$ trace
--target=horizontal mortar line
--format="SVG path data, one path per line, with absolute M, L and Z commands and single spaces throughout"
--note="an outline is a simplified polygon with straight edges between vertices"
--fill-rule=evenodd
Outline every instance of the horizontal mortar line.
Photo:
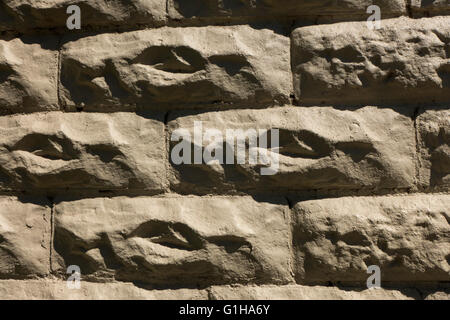
M 46 198 L 50 197 L 60 199 L 63 201 L 69 201 L 73 198 L 74 199 L 117 198 L 122 197 L 134 198 L 145 197 L 159 199 L 196 198 L 215 198 L 252 197 L 262 200 L 265 198 L 298 198 L 302 201 L 331 199 L 347 197 L 371 197 L 422 195 L 450 195 L 450 190 L 440 189 L 413 191 L 394 189 L 384 189 L 380 192 L 374 192 L 367 189 L 368 193 L 359 194 L 356 192 L 346 192 L 341 189 L 337 189 L 333 191 L 325 192 L 314 190 L 292 193 L 268 193 L 260 192 L 250 193 L 240 192 L 218 193 L 208 193 L 203 194 L 197 193 L 187 193 L 167 192 L 157 193 L 133 192 L 99 193 L 78 193 L 74 191 L 59 194 L 57 193 L 45 193 L 17 191 L 0 191 L 0 196 L 30 197 L 42 198 Z
M 322 283 L 314 284 L 290 282 L 285 284 L 269 283 L 250 283 L 236 282 L 217 284 L 208 284 L 203 287 L 184 285 L 179 285 L 163 286 L 148 284 L 144 286 L 137 286 L 132 282 L 128 282 L 112 279 L 102 279 L 98 281 L 93 281 L 89 279 L 82 279 L 82 282 L 92 284 L 107 284 L 118 285 L 116 284 L 132 285 L 138 288 L 149 291 L 180 290 L 180 289 L 207 290 L 216 287 L 231 287 L 236 289 L 243 288 L 268 288 L 266 287 L 279 288 L 299 287 L 308 288 L 324 288 L 347 289 L 350 291 L 354 291 L 362 289 L 367 289 L 363 282 L 357 283 L 354 285 L 343 283 L 333 282 L 325 281 Z M 388 290 L 423 289 L 429 289 L 437 291 L 446 290 L 450 289 L 450 283 L 447 281 L 406 281 L 384 281 L 385 286 L 381 289 Z M 42 277 L 0 278 L 0 283 L 9 281 L 20 282 L 51 283 L 65 283 L 67 279 L 67 275 L 63 273 Z M 110 280 L 105 282 L 104 280 Z
M 216 26 L 236 26 L 245 24 L 260 23 L 289 23 L 293 20 L 297 20 L 297 22 L 308 21 L 312 23 L 300 26 L 298 28 L 310 26 L 333 24 L 334 23 L 357 22 L 364 22 L 368 15 L 356 15 L 348 20 L 325 21 L 324 23 L 316 24 L 317 18 L 333 16 L 337 19 L 341 17 L 348 17 L 349 15 L 330 14 L 330 15 L 285 16 L 261 17 L 253 17 L 245 16 L 235 17 L 231 16 L 225 17 L 210 17 L 175 19 L 169 19 L 167 22 L 157 23 L 126 25 L 118 24 L 113 24 L 109 27 L 90 25 L 85 26 L 83 31 L 67 30 L 65 26 L 48 28 L 36 28 L 20 30 L 10 29 L 0 30 L 0 37 L 3 35 L 9 35 L 17 37 L 32 35 L 80 35 L 92 33 L 96 33 L 100 34 L 107 33 L 125 32 L 138 31 L 150 29 L 158 29 L 166 27 L 175 28 L 201 27 Z M 431 18 L 436 16 L 429 16 L 426 11 L 420 11 L 418 15 L 412 17 L 407 13 L 399 15 L 393 15 L 380 20 L 396 19 L 402 17 L 407 17 L 412 19 Z M 219 22 L 216 20 L 224 20 Z
M 339 111 L 356 111 L 359 109 L 367 107 L 373 107 L 381 109 L 405 110 L 410 107 L 412 113 L 417 106 L 417 104 L 387 105 L 365 104 L 344 106 L 346 105 L 329 104 L 325 105 L 308 104 L 285 104 L 281 105 L 275 104 L 268 106 L 264 106 L 246 107 L 242 106 L 232 107 L 191 108 L 175 109 L 165 109 L 159 110 L 155 109 L 129 110 L 97 110 L 99 111 L 84 110 L 80 111 L 76 110 L 66 110 L 62 108 L 59 110 L 39 110 L 27 112 L 8 113 L 0 114 L 0 117 L 17 116 L 22 115 L 30 115 L 42 113 L 48 113 L 57 112 L 71 114 L 83 113 L 86 114 L 105 114 L 105 115 L 117 113 L 133 113 L 137 115 L 146 114 L 164 114 L 168 112 L 187 113 L 192 113 L 192 115 L 199 115 L 212 112 L 220 112 L 246 110 L 256 110 L 254 111 L 270 110 L 276 108 L 332 108 Z M 444 102 L 441 104 L 422 106 L 419 106 L 425 110 L 446 110 L 450 109 L 450 99 L 448 102 Z

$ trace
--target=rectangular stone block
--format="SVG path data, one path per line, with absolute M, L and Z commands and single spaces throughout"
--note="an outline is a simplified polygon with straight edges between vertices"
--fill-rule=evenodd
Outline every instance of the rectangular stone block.
M 0 280 L 0 299 L 3 300 L 208 300 L 208 294 L 206 290 L 188 289 L 164 290 L 149 290 L 138 287 L 130 283 L 91 283 L 81 280 L 80 289 L 74 289 L 68 288 L 66 281 L 56 280 Z
M 259 106 L 288 103 L 292 88 L 292 78 L 290 70 L 290 51 L 289 38 L 276 34 L 272 31 L 253 29 L 247 26 L 179 28 L 163 28 L 123 33 L 103 34 L 82 38 L 76 41 L 68 41 L 62 48 L 61 98 L 65 107 L 70 110 L 74 109 L 104 112 L 114 110 L 153 110 L 208 107 L 217 107 L 250 105 Z
M 450 190 L 450 109 L 444 110 L 428 110 L 419 115 L 417 119 L 418 141 L 420 150 L 419 169 L 420 179 L 420 183 L 423 188 L 427 188 L 431 187 L 437 189 Z
M 351 111 L 340 110 L 329 107 L 281 107 L 262 110 L 231 110 L 219 112 L 208 112 L 199 114 L 173 113 L 169 116 L 168 131 L 170 144 L 169 157 L 171 168 L 169 179 L 173 190 L 182 193 L 206 193 L 238 191 L 277 192 L 294 192 L 304 190 L 348 190 L 363 189 L 370 190 L 413 187 L 415 172 L 415 137 L 413 123 L 408 114 L 402 114 L 390 109 L 367 107 Z M 234 134 L 227 135 L 230 130 L 241 130 L 246 143 L 244 151 L 239 146 Z M 278 130 L 278 148 L 270 142 L 275 136 L 274 130 Z M 250 154 L 258 153 L 257 162 L 250 163 Z M 245 152 L 245 161 L 239 161 L 239 152 Z M 270 161 L 262 162 L 265 151 Z M 254 140 L 250 138 L 250 130 L 255 130 Z M 195 140 L 196 130 L 200 130 L 199 140 Z M 196 162 L 196 151 L 201 158 Z M 196 123 L 201 125 L 201 129 L 196 129 Z
M 0 190 L 9 190 L 33 192 L 43 192 L 49 194 L 63 194 L 67 192 L 112 191 L 132 192 L 134 190 L 141 190 L 152 193 L 162 192 L 166 185 L 165 162 L 166 154 L 164 127 L 162 119 L 141 116 L 129 113 L 100 114 L 90 113 L 72 113 L 53 112 L 49 113 L 36 113 L 29 115 L 17 115 L 0 117 Z
M 58 72 L 58 58 L 57 45 L 58 41 L 56 37 L 39 37 L 27 37 L 10 39 L 0 38 L 0 114 L 20 113 L 25 112 L 58 110 L 57 84 Z
M 80 265 L 82 277 L 86 279 L 107 279 L 113 277 L 117 280 L 165 287 L 176 286 L 206 286 L 212 284 L 237 283 L 284 283 L 292 281 L 290 269 L 289 210 L 284 199 L 263 202 L 259 202 L 247 197 L 189 197 L 155 198 L 142 197 L 134 198 L 119 197 L 113 198 L 97 198 L 60 202 L 55 207 L 55 251 L 61 256 L 54 259 L 62 268 L 63 274 L 67 265 Z
M 316 200 L 299 202 L 293 208 L 294 214 L 293 241 L 296 254 L 296 280 L 300 283 L 357 283 L 364 286 L 371 273 L 367 273 L 368 267 L 374 265 L 380 267 L 381 287 L 394 283 L 407 283 L 415 285 L 450 281 L 450 195 L 416 195 L 344 198 Z
M 450 62 L 449 58 L 450 34 L 450 17 L 440 17 L 417 19 L 412 19 L 404 18 L 382 20 L 380 30 L 370 30 L 365 22 L 354 22 L 304 27 L 296 29 L 292 35 L 292 59 L 295 95 L 300 104 L 315 105 L 432 105 L 450 102 Z
M 75 1 L 71 0 L 3 0 L 0 4 L 0 31 L 7 30 L 26 32 L 32 29 L 50 29 L 67 32 L 72 31 L 67 28 L 66 23 L 71 14 L 67 14 L 67 8 L 72 5 L 76 5 L 80 8 L 81 18 L 81 31 L 90 30 L 100 28 L 132 27 L 141 24 L 153 26 L 160 26 L 167 20 L 166 13 L 166 0 L 79 0 Z
M 50 205 L 46 200 L 21 197 L 19 198 L 11 196 L 0 196 L 0 278 L 25 278 L 33 276 L 43 276 L 48 274 L 50 270 L 50 243 L 51 229 L 50 220 L 51 210 Z
M 248 17 L 286 18 L 305 17 L 312 18 L 328 16 L 328 19 L 336 18 L 345 19 L 352 19 L 370 16 L 366 12 L 368 7 L 375 4 L 379 6 L 384 16 L 389 17 L 406 14 L 406 6 L 404 1 L 400 0 L 383 0 L 379 1 L 367 0 L 359 1 L 355 0 L 335 1 L 311 0 L 260 0 L 252 1 L 232 0 L 228 1 L 212 0 L 169 0 L 168 5 L 169 16 L 173 19 L 189 19 L 198 18 L 214 20 L 227 17 L 231 18 Z
M 210 290 L 210 295 L 213 300 L 229 300 L 242 301 L 249 300 L 409 300 L 420 299 L 419 292 L 413 289 L 393 290 L 381 289 L 373 290 L 365 288 L 350 288 L 318 286 L 308 286 L 294 285 L 276 286 L 266 285 L 264 286 L 213 286 Z
M 426 16 L 439 15 L 446 15 L 450 14 L 450 0 L 408 0 L 411 8 L 411 11 L 414 17 Z

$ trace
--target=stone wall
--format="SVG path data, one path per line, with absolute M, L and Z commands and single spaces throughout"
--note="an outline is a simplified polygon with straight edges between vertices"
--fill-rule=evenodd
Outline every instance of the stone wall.
M 293 0 L 112 0 L 3 0 L 0 4 L 0 299 L 11 299 L 407 299 L 449 299 L 450 293 L 450 4 L 449 0 L 349 0 L 345 1 Z M 194 136 L 197 123 L 217 131 L 256 129 L 279 133 L 278 149 L 258 145 L 268 153 L 277 153 L 278 169 L 269 175 L 261 174 L 261 164 L 211 161 L 178 164 L 171 155 L 177 147 L 177 131 Z M 66 26 L 69 5 L 77 5 L 81 11 L 81 29 L 69 30 Z M 66 286 L 67 268 L 75 265 L 81 269 L 81 289 L 71 289 Z M 381 269 L 381 289 L 367 289 L 368 267 L 375 265 Z M 374 4 L 381 9 L 381 28 L 369 29 L 367 8 Z M 208 150 L 206 141 L 193 141 L 193 150 Z M 228 143 L 223 138 L 216 146 Z

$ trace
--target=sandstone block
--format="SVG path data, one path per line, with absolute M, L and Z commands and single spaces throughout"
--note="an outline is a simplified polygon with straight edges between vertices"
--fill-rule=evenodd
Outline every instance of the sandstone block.
M 425 296 L 425 300 L 450 300 L 450 289 L 446 289 L 448 290 L 442 290 L 435 292 L 427 292 Z
M 34 276 L 42 276 L 49 273 L 50 249 L 50 236 L 51 232 L 50 219 L 50 206 L 46 201 L 37 199 L 20 198 L 9 196 L 0 196 L 0 278 L 24 278 Z
M 410 5 L 412 13 L 415 16 L 446 15 L 450 14 L 450 0 L 409 0 Z
M 419 116 L 417 119 L 418 136 L 420 152 L 420 183 L 425 188 L 429 187 L 446 189 L 450 189 L 450 110 L 428 110 Z
M 3 0 L 0 4 L 0 31 L 6 30 L 10 30 L 26 32 L 31 29 L 50 29 L 63 30 L 70 33 L 66 26 L 66 22 L 70 15 L 66 11 L 70 5 L 75 5 L 79 6 L 81 14 L 81 31 L 95 29 L 100 27 L 113 28 L 117 26 L 132 27 L 139 24 L 154 26 L 162 25 L 166 20 L 166 0 L 58 0 Z
M 185 289 L 169 290 L 148 290 L 137 287 L 129 283 L 93 283 L 81 281 L 79 290 L 69 289 L 65 281 L 45 280 L 27 280 L 23 281 L 13 280 L 0 280 L 0 299 L 3 300 L 208 300 L 208 293 L 204 290 Z
M 401 0 L 386 0 L 376 1 L 370 0 L 358 1 L 354 0 L 346 1 L 296 0 L 263 0 L 251 1 L 233 0 L 229 1 L 211 0 L 194 0 L 190 1 L 180 0 L 169 0 L 168 4 L 169 16 L 174 19 L 193 18 L 199 18 L 215 20 L 220 18 L 229 17 L 233 18 L 246 17 L 302 17 L 335 16 L 338 18 L 356 18 L 369 16 L 366 11 L 369 6 L 375 4 L 379 6 L 386 17 L 400 15 L 406 13 L 406 9 L 405 2 Z
M 301 104 L 342 105 L 414 105 L 425 104 L 430 105 L 450 102 L 450 17 L 435 17 L 433 18 L 415 19 L 403 18 L 382 20 L 380 30 L 370 30 L 364 22 L 353 22 L 297 28 L 292 35 L 292 59 L 294 78 L 294 87 L 296 98 Z
M 200 106 L 228 106 L 282 104 L 287 103 L 292 90 L 290 66 L 289 39 L 268 30 L 258 30 L 245 26 L 226 27 L 180 28 L 164 28 L 116 34 L 102 34 L 67 42 L 62 49 L 61 97 L 66 109 L 78 109 L 99 111 L 144 109 L 149 110 L 196 108 Z
M 250 191 L 272 191 L 283 192 L 304 190 L 331 189 L 349 190 L 356 189 L 408 188 L 413 186 L 415 171 L 415 138 L 413 124 L 410 117 L 389 109 L 367 107 L 351 111 L 334 109 L 330 107 L 282 107 L 263 110 L 231 110 L 219 112 L 208 112 L 199 114 L 173 113 L 168 124 L 170 144 L 169 158 L 171 162 L 170 181 L 173 189 L 182 193 L 193 193 L 227 192 L 231 190 Z M 237 155 L 239 146 L 234 137 L 228 140 L 227 130 L 242 130 L 246 139 L 245 162 L 239 162 Z M 189 161 L 178 161 L 180 145 L 186 143 L 192 150 Z M 216 146 L 217 157 L 207 161 L 204 156 L 211 143 Z M 260 142 L 251 144 L 247 131 L 254 129 Z M 196 123 L 201 123 L 203 139 L 195 141 Z M 263 165 L 260 152 L 267 152 L 271 165 Z M 260 154 L 256 164 L 249 161 L 250 153 L 256 151 Z M 273 130 L 278 130 L 278 148 L 270 143 L 274 134 Z M 206 137 L 209 129 L 219 131 L 220 135 Z M 200 150 L 201 162 L 195 162 L 195 149 Z M 271 169 L 273 173 L 263 173 L 262 168 Z M 259 132 L 267 129 L 267 133 Z
M 412 289 L 396 290 L 379 289 L 355 288 L 343 288 L 319 286 L 305 286 L 297 285 L 275 286 L 265 285 L 267 286 L 240 286 L 236 287 L 224 286 L 213 286 L 210 290 L 210 294 L 213 300 L 405 300 L 420 299 L 418 292 Z
M 381 286 L 391 283 L 408 283 L 416 285 L 427 282 L 448 282 L 450 278 L 450 195 L 419 195 L 368 197 L 328 199 L 299 202 L 294 206 L 294 225 L 293 238 L 296 255 L 296 280 L 301 283 L 337 282 L 344 283 L 358 283 L 365 284 L 368 277 L 367 268 L 371 265 L 379 265 L 381 272 Z
M 165 187 L 165 153 L 164 126 L 161 121 L 128 113 L 101 114 L 89 113 L 70 113 L 52 112 L 27 115 L 4 116 L 0 118 L 0 189 L 33 192 L 65 193 L 65 192 L 105 190 L 145 190 L 149 192 L 159 192 Z
M 5 39 L 0 39 L 0 114 L 55 110 L 58 110 L 57 85 L 58 63 L 56 43 L 57 45 L 57 38 L 41 37 Z
M 116 198 L 99 198 L 60 202 L 55 208 L 55 250 L 62 258 L 55 258 L 61 266 L 74 265 L 80 266 L 82 276 L 88 279 L 114 278 L 119 281 L 136 282 L 158 286 L 184 286 L 232 283 L 285 283 L 292 280 L 289 265 L 290 261 L 288 216 L 290 212 L 285 202 L 269 203 L 258 203 L 250 197 L 220 197 L 132 198 L 118 197 Z

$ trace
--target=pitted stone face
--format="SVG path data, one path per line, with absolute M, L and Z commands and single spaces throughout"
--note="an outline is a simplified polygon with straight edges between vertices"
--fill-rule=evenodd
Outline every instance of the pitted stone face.
M 127 190 L 139 189 L 151 192 L 161 192 L 165 185 L 165 166 L 164 127 L 162 122 L 127 113 L 101 114 L 69 113 L 53 112 L 13 116 L 0 118 L 0 189 L 5 190 L 31 190 L 38 192 L 64 193 L 68 190 L 74 191 L 103 190 Z
M 0 278 L 25 278 L 35 276 L 44 276 L 50 274 L 50 267 L 49 263 L 51 240 L 51 204 L 45 199 L 26 197 L 0 196 Z
M 0 0 L 0 299 L 300 299 L 450 299 L 450 0 Z
M 412 19 L 404 17 L 397 19 L 382 20 L 380 30 L 370 30 L 364 22 L 352 22 L 329 25 L 310 26 L 296 29 L 292 34 L 292 59 L 295 95 L 299 103 L 309 105 L 334 105 L 349 106 L 372 105 L 393 106 L 406 105 L 413 108 L 418 105 L 430 106 L 438 104 L 446 105 L 450 93 L 450 62 L 449 58 L 450 34 L 450 17 L 443 17 Z
M 450 14 L 450 0 L 432 0 L 428 1 L 420 0 L 409 0 L 411 9 L 413 16 L 418 17 L 422 16 L 441 15 Z
M 58 40 L 56 37 L 21 37 L 23 38 L 5 39 L 0 39 L 0 115 L 14 113 L 41 111 L 50 111 L 59 109 L 57 96 L 58 68 L 57 46 Z
M 294 207 L 294 227 L 293 238 L 296 255 L 296 273 L 297 281 L 303 283 L 317 283 L 338 282 L 342 284 L 366 283 L 368 265 L 380 266 L 382 283 L 423 283 L 437 281 L 448 282 L 450 278 L 450 217 L 449 213 L 450 195 L 435 195 L 409 195 L 374 197 L 345 197 L 334 199 L 324 199 L 298 202 Z
M 417 120 L 418 136 L 418 140 L 420 151 L 420 182 L 423 188 L 427 188 L 431 187 L 440 190 L 450 190 L 450 111 L 445 109 L 440 110 L 428 110 L 420 114 Z
M 103 28 L 110 29 L 120 27 L 134 26 L 140 24 L 151 26 L 159 26 L 166 22 L 166 0 L 79 0 L 75 1 L 71 0 L 3 0 L 0 4 L 0 31 L 7 30 L 22 31 L 26 32 L 35 29 L 52 29 L 69 31 L 66 28 L 66 20 L 68 17 L 66 10 L 71 5 L 76 5 L 80 8 L 82 15 L 82 28 L 87 29 Z
M 408 188 L 413 186 L 415 170 L 414 156 L 415 142 L 413 125 L 408 113 L 406 116 L 389 109 L 367 107 L 352 111 L 339 110 L 328 107 L 282 107 L 265 110 L 235 110 L 189 115 L 181 112 L 172 114 L 173 119 L 168 123 L 170 136 L 179 128 L 188 130 L 193 138 L 195 121 L 201 122 L 203 128 L 212 128 L 222 133 L 224 137 L 227 130 L 241 129 L 243 131 L 250 129 L 279 129 L 279 150 L 267 149 L 270 154 L 277 151 L 279 160 L 277 171 L 274 175 L 261 175 L 261 164 L 252 165 L 248 162 L 239 165 L 237 161 L 232 164 L 205 163 L 199 164 L 172 164 L 171 185 L 176 190 L 189 193 L 194 192 L 207 193 L 213 190 L 217 192 L 226 192 L 231 190 L 258 191 L 295 191 L 317 189 L 359 189 Z M 203 145 L 195 146 L 204 149 L 209 142 L 203 141 Z M 222 147 L 225 154 L 227 149 L 225 139 Z M 179 143 L 172 141 L 171 150 Z M 250 151 L 246 149 L 247 159 Z
M 367 0 L 359 1 L 361 0 L 329 0 L 325 1 L 321 0 L 234 0 L 227 1 L 213 0 L 194 0 L 190 1 L 180 0 L 169 0 L 169 16 L 176 19 L 189 18 L 203 18 L 238 17 L 309 17 L 326 16 L 359 17 L 366 16 L 366 8 L 372 5 L 378 5 L 386 17 L 400 15 L 406 13 L 406 9 L 405 2 L 401 0 L 383 0 L 379 1 Z
M 85 38 L 65 44 L 62 49 L 61 97 L 66 108 L 103 112 L 111 110 L 167 110 L 187 108 L 204 108 L 230 106 L 283 104 L 289 102 L 289 97 L 292 91 L 289 52 L 289 39 L 267 30 L 258 30 L 245 26 L 228 27 L 182 28 L 165 28 L 116 34 L 104 34 Z
M 109 199 L 100 198 L 61 202 L 55 208 L 55 249 L 62 258 L 61 265 L 77 264 L 81 267 L 83 276 L 109 277 L 113 276 L 120 281 L 136 281 L 149 284 L 162 285 L 196 285 L 230 283 L 287 283 L 291 278 L 288 267 L 290 257 L 289 248 L 288 207 L 284 200 L 276 199 L 271 202 L 257 202 L 250 197 L 225 197 L 127 198 L 120 197 Z

